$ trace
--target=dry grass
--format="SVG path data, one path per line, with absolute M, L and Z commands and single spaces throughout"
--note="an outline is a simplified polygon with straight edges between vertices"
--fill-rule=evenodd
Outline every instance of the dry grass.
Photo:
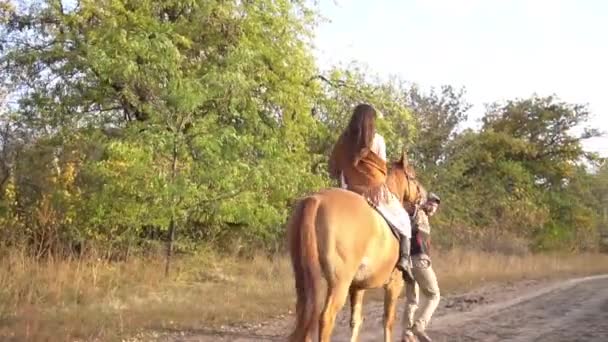
M 490 282 L 497 282 L 527 279 L 538 279 L 559 278 L 608 273 L 608 254 L 569 254 L 563 253 L 547 254 L 505 255 L 474 251 L 464 251 L 455 249 L 448 252 L 439 253 L 433 256 L 434 267 L 438 276 L 441 288 L 448 292 L 461 291 Z
M 221 258 L 214 254 L 208 253 L 179 260 L 171 277 L 164 279 L 162 261 L 154 259 L 137 259 L 123 263 L 111 263 L 95 260 L 50 260 L 38 263 L 21 253 L 13 252 L 2 257 L 0 264 L 0 340 L 45 340 L 52 341 L 95 340 L 114 341 L 139 331 L 156 330 L 198 329 L 227 323 L 256 321 L 292 310 L 294 296 L 292 275 L 288 260 L 283 257 L 273 259 L 262 257 L 245 260 L 234 258 Z M 475 287 L 485 282 L 602 273 L 608 272 L 608 255 L 553 255 L 507 256 L 455 250 L 433 256 L 443 290 L 452 291 Z
M 274 260 L 263 257 L 257 257 L 246 261 L 233 258 L 221 258 L 213 254 L 205 254 L 176 261 L 171 278 L 163 278 L 164 265 L 161 259 L 137 259 L 122 263 L 112 263 L 96 260 L 77 261 L 51 260 L 38 263 L 20 253 L 11 253 L 0 260 L 0 340 L 30 341 L 117 340 L 142 330 L 188 329 L 207 326 L 213 326 L 229 322 L 249 321 L 287 311 L 291 305 L 292 290 L 291 271 L 286 259 Z

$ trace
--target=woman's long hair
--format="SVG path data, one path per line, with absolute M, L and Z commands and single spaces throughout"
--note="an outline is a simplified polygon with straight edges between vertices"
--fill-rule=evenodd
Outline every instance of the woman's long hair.
M 375 127 L 376 111 L 370 104 L 360 104 L 355 107 L 349 123 L 343 134 L 347 148 L 348 158 L 352 163 L 353 165 L 357 165 L 359 161 L 367 155 L 371 149 L 374 136 L 376 131 Z

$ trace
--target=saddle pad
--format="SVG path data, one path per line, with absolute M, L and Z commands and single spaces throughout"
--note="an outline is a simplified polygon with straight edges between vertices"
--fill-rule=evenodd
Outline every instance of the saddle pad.
M 383 218 L 389 227 L 391 231 L 397 240 L 400 241 L 400 236 L 399 231 L 389 219 L 380 211 L 378 207 L 375 206 L 372 202 L 368 200 L 368 204 Z

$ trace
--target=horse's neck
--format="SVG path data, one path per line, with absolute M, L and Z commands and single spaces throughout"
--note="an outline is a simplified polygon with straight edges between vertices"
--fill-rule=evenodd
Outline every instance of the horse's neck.
M 407 178 L 403 169 L 392 169 L 388 172 L 387 179 L 387 185 L 389 190 L 398 197 L 401 202 L 415 203 L 417 194 L 417 187 L 414 181 Z
M 416 201 L 418 194 L 416 183 L 414 181 L 406 180 L 406 190 L 407 194 L 404 199 L 406 201 L 409 203 L 413 203 Z

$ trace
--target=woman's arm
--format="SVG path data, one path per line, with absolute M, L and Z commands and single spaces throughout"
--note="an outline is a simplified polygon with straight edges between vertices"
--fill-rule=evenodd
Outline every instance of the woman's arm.
M 385 141 L 383 137 L 377 133 L 376 133 L 373 141 L 371 150 L 375 153 L 385 161 L 386 161 L 386 148 Z

